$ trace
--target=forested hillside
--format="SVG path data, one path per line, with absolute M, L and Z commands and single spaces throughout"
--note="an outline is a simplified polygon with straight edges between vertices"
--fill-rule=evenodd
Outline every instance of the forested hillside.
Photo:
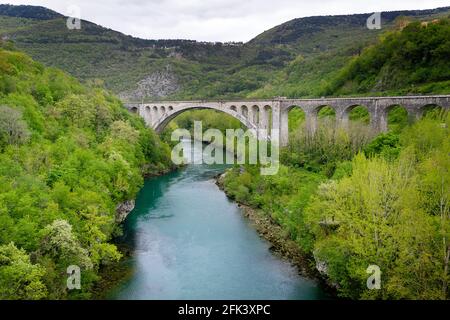
M 295 241 L 297 246 L 341 297 L 356 299 L 448 299 L 450 244 L 450 114 L 439 107 L 431 108 L 422 120 L 409 126 L 405 110 L 399 106 L 389 113 L 389 132 L 377 135 L 370 129 L 367 112 L 361 107 L 355 108 L 350 115 L 349 127 L 345 129 L 335 126 L 335 114 L 324 108 L 319 114 L 319 129 L 313 137 L 304 129 L 304 115 L 297 110 L 290 112 L 290 144 L 282 153 L 282 166 L 277 176 L 261 176 L 257 167 L 236 168 L 228 172 L 222 182 L 228 194 L 238 201 L 258 210 L 259 214 L 282 226 L 289 239 Z M 450 31 L 448 18 L 426 24 L 412 23 L 399 30 L 385 35 L 381 42 L 366 49 L 343 68 L 327 89 L 334 94 L 358 94 L 371 92 L 408 93 L 413 91 L 427 93 L 450 93 L 449 80 Z M 368 290 L 366 286 L 367 268 L 371 265 L 379 266 L 382 273 L 382 290 Z
M 161 172 L 171 167 L 169 149 L 151 130 L 146 128 L 141 118 L 128 113 L 119 100 L 101 88 L 81 85 L 77 80 L 56 69 L 46 68 L 23 53 L 9 50 L 1 44 L 0 53 L 0 299 L 44 299 L 89 298 L 92 286 L 99 278 L 98 272 L 101 267 L 118 260 L 122 256 L 114 245 L 109 242 L 113 236 L 120 233 L 116 220 L 116 205 L 134 198 L 143 183 L 143 175 Z M 67 276 L 66 269 L 69 265 L 78 265 L 83 273 L 81 290 L 69 294 L 66 285 Z
M 319 129 L 313 137 L 305 132 L 302 114 L 295 110 L 290 113 L 290 144 L 282 153 L 280 172 L 274 176 L 261 176 L 258 166 L 239 166 L 227 172 L 222 182 L 227 194 L 237 201 L 255 209 L 262 219 L 269 218 L 273 223 L 282 227 L 280 238 L 293 240 L 299 249 L 340 297 L 355 299 L 449 299 L 450 217 L 450 114 L 438 108 L 426 114 L 425 118 L 412 125 L 408 124 L 405 110 L 400 107 L 394 108 L 389 114 L 389 132 L 377 135 L 370 129 L 367 111 L 360 107 L 352 111 L 348 130 L 336 127 L 333 114 L 324 108 L 319 114 Z M 401 20 L 396 30 L 383 33 L 378 42 L 362 50 L 319 85 L 310 87 L 319 95 L 371 95 L 424 93 L 431 94 L 450 94 L 449 79 L 449 18 L 442 18 L 423 23 Z M 300 78 L 280 78 L 277 88 L 269 86 L 257 92 L 255 96 L 273 96 L 281 90 L 302 90 L 306 87 Z M 381 290 L 369 290 L 366 285 L 367 269 L 372 264 L 381 268 Z M 308 63 L 301 57 L 293 66 L 291 75 L 308 73 Z M 333 70 L 338 65 L 331 55 L 312 58 Z
M 429 21 L 447 16 L 450 12 L 449 8 L 415 11 L 399 11 L 382 13 L 382 30 L 368 30 L 365 23 L 370 14 L 309 17 L 292 20 L 264 32 L 248 43 L 206 43 L 187 40 L 146 40 L 131 37 L 83 20 L 81 30 L 67 30 L 66 19 L 53 11 L 38 7 L 0 5 L 0 36 L 14 42 L 17 47 L 46 65 L 58 67 L 85 81 L 101 80 L 105 86 L 126 100 L 159 99 L 192 99 L 247 97 L 266 97 L 281 96 L 294 97 L 317 96 L 336 93 L 329 90 L 329 85 L 339 73 L 340 69 L 361 53 L 366 46 L 377 43 L 379 36 L 387 31 L 398 29 L 405 20 Z
M 325 90 L 324 94 L 343 95 L 372 92 L 381 92 L 406 94 L 410 92 L 425 93 L 446 93 L 450 92 L 450 43 L 450 21 L 448 18 L 422 23 L 418 22 L 410 23 L 401 30 L 385 33 L 379 43 L 364 50 L 361 55 L 356 57 L 344 67 Z

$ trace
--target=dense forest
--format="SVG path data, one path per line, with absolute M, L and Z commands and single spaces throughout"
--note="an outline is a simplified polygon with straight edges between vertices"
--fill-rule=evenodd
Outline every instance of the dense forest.
M 116 218 L 116 206 L 126 200 L 133 199 L 143 183 L 143 174 L 156 174 L 171 167 L 169 147 L 160 141 L 157 135 L 145 126 L 142 119 L 128 113 L 117 98 L 100 88 L 81 85 L 78 81 L 59 70 L 44 67 L 24 54 L 1 47 L 0 55 L 0 299 L 46 299 L 89 298 L 91 288 L 99 278 L 99 269 L 119 259 L 121 255 L 115 246 L 110 243 L 111 238 L 120 233 Z M 68 265 L 78 265 L 83 273 L 81 289 L 68 293 L 66 285 Z
M 404 94 L 412 91 L 418 93 L 445 93 L 450 91 L 450 62 L 448 58 L 450 54 L 450 19 L 441 19 L 428 22 L 416 22 L 410 23 L 400 30 L 384 34 L 380 42 L 364 50 L 361 55 L 356 57 L 341 70 L 337 76 L 324 91 L 324 94 L 344 95 L 348 94 L 374 92 L 384 92 L 398 94 Z

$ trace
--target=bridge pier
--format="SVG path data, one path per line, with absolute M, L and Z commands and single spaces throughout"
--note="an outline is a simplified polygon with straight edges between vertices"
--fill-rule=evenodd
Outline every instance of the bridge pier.
M 413 110 L 407 110 L 408 114 L 408 122 L 411 124 L 419 120 L 423 115 L 423 110 L 415 109 L 411 109 Z
M 282 137 L 282 125 L 281 118 L 282 120 L 281 109 L 281 105 L 279 101 L 273 101 L 272 104 L 272 126 L 271 141 L 275 141 L 280 145 L 282 145 L 282 141 L 286 140 L 286 137 Z
M 346 129 L 348 129 L 349 121 L 349 112 L 348 112 L 344 109 L 341 108 L 336 111 L 336 125 L 341 128 Z
M 289 130 L 288 111 L 286 110 L 282 110 L 280 106 L 280 138 L 279 142 L 281 147 L 287 146 L 289 141 Z
M 318 113 L 314 110 L 309 110 L 305 112 L 305 126 L 308 134 L 312 136 L 315 135 L 317 128 L 318 117 Z

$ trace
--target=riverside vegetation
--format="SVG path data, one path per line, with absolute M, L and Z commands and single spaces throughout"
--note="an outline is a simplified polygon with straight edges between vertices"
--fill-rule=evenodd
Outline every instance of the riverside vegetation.
M 381 134 L 371 141 L 363 141 L 347 132 L 329 128 L 330 123 L 321 126 L 316 136 L 310 137 L 306 134 L 297 134 L 292 137 L 294 143 L 283 152 L 282 163 L 278 176 L 260 176 L 258 168 L 250 166 L 229 170 L 222 181 L 227 194 L 238 201 L 260 210 L 285 230 L 288 239 L 294 240 L 302 252 L 309 257 L 312 265 L 318 265 L 331 286 L 336 287 L 339 296 L 356 299 L 376 298 L 389 299 L 448 299 L 448 278 L 450 222 L 450 157 L 449 115 L 444 115 L 430 116 L 397 133 Z M 366 268 L 374 264 L 380 266 L 382 273 L 382 290 L 368 290 L 366 286 Z
M 44 67 L 22 53 L 0 48 L 0 299 L 48 299 L 89 298 L 92 286 L 99 278 L 99 268 L 119 260 L 121 255 L 115 246 L 110 243 L 111 238 L 120 233 L 115 220 L 115 205 L 133 198 L 143 184 L 143 175 L 159 173 L 171 167 L 169 147 L 160 141 L 157 135 L 145 126 L 143 120 L 127 112 L 119 100 L 103 89 L 81 85 L 78 81 L 58 70 Z M 68 292 L 66 288 L 66 269 L 68 265 L 79 265 L 83 273 L 81 289 Z
M 324 107 L 319 114 L 319 128 L 314 136 L 307 134 L 303 124 L 304 115 L 297 108 L 290 112 L 290 144 L 282 151 L 280 172 L 274 176 L 261 176 L 257 166 L 237 167 L 227 172 L 221 182 L 228 195 L 237 201 L 256 209 L 284 229 L 286 238 L 295 241 L 299 250 L 310 259 L 311 267 L 316 267 L 341 297 L 356 299 L 448 299 L 450 244 L 450 115 L 439 108 L 431 108 L 424 118 L 412 125 L 408 125 L 406 111 L 396 106 L 389 114 L 389 132 L 375 135 L 370 131 L 368 113 L 362 106 L 352 110 L 348 130 L 335 127 L 332 109 Z M 439 79 L 448 84 L 450 66 L 448 62 L 450 31 L 448 20 L 437 23 L 430 28 L 418 24 L 411 24 L 401 31 L 389 35 L 376 46 L 369 48 L 345 67 L 335 79 L 331 91 L 363 92 L 373 85 L 375 77 L 393 68 L 400 72 L 401 78 L 389 78 L 391 89 L 413 82 L 430 83 Z M 369 290 L 366 286 L 368 266 L 376 264 L 382 269 L 382 290 Z M 440 88 L 441 83 L 430 86 Z

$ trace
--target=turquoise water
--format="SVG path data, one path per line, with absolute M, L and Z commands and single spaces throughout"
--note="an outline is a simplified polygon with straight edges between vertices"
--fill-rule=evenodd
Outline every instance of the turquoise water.
M 126 220 L 124 227 L 124 241 L 132 245 L 135 251 L 129 263 L 134 272 L 133 276 L 112 291 L 109 297 L 115 299 L 320 299 L 326 297 L 314 281 L 299 276 L 297 270 L 287 262 L 273 255 L 269 250 L 270 244 L 261 239 L 242 214 L 236 204 L 227 199 L 225 195 L 214 183 L 213 176 L 226 170 L 224 166 L 189 165 L 182 170 L 147 180 L 136 201 L 136 207 Z

